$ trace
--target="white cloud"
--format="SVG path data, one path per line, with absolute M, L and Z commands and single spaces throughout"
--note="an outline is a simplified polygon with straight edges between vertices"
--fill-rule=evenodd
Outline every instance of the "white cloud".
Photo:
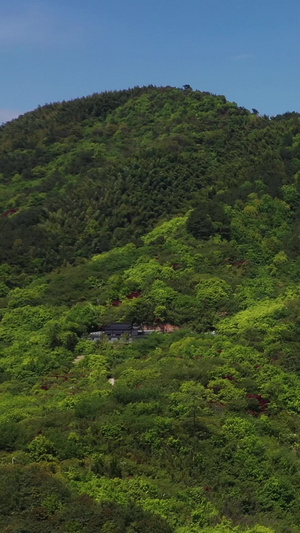
M 18 117 L 21 114 L 20 111 L 12 109 L 0 109 L 0 126 L 3 122 L 4 123 Z

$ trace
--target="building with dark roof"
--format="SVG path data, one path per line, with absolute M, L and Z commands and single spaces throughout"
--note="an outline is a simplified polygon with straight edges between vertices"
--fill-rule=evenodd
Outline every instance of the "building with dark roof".
M 105 326 L 98 331 L 90 333 L 89 338 L 95 341 L 100 339 L 102 335 L 107 335 L 110 341 L 118 340 L 122 337 L 126 335 L 130 339 L 137 338 L 141 331 L 139 326 L 134 326 L 130 323 L 113 323 L 112 325 Z
M 130 342 L 135 339 L 144 338 L 150 334 L 156 332 L 171 333 L 179 328 L 170 324 L 166 324 L 157 326 L 145 326 L 132 325 L 132 323 L 114 323 L 107 326 L 103 326 L 100 330 L 93 332 L 89 333 L 89 339 L 95 341 L 99 340 L 104 334 L 108 337 L 111 342 L 122 339 L 122 337 Z

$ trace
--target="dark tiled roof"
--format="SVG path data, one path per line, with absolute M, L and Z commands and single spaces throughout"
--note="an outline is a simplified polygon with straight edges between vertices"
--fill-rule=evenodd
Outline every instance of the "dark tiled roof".
M 116 324 L 112 324 L 103 328 L 105 332 L 115 332 L 117 333 L 121 331 L 126 331 L 130 332 L 132 329 L 132 324 L 130 323 L 114 323 Z

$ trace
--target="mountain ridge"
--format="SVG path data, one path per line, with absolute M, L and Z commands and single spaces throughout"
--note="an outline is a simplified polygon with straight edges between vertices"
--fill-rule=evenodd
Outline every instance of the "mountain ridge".
M 9 243 L 23 240 L 22 254 L 27 257 L 21 268 L 28 268 L 33 257 L 42 270 L 49 270 L 65 261 L 73 261 L 75 256 L 82 257 L 137 238 L 165 217 L 179 214 L 223 190 L 231 204 L 242 193 L 241 185 L 250 181 L 248 193 L 257 188 L 254 182 L 263 181 L 266 192 L 277 195 L 281 186 L 293 182 L 293 173 L 298 167 L 297 157 L 293 157 L 291 145 L 299 130 L 299 116 L 275 121 L 252 114 L 221 97 L 188 89 L 158 88 L 151 87 L 97 95 L 69 103 L 55 104 L 49 108 L 62 109 L 62 118 L 47 119 L 48 106 L 15 121 L 0 130 L 1 212 L 5 213 L 11 209 L 20 210 L 12 218 L 0 218 L 1 234 L 9 235 L 9 239 L 2 237 L 0 249 L 5 260 L 14 253 L 14 263 L 19 262 Z M 44 131 L 36 128 L 35 117 L 45 113 L 42 120 Z M 18 226 L 31 226 L 31 236 L 23 235 Z M 32 234 L 39 243 L 39 250 L 32 244 Z M 86 116 L 104 114 L 104 118 Z M 45 248 L 52 248 L 50 256 Z

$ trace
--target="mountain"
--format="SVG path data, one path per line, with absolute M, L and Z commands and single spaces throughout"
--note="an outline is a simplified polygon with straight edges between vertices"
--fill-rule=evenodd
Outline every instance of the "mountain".
M 185 87 L 181 89 L 148 87 L 96 95 L 82 99 L 48 105 L 3 126 L 0 131 L 1 201 L 0 358 L 0 528 L 1 532 L 137 533 L 267 533 L 299 531 L 300 407 L 299 401 L 300 291 L 299 226 L 300 114 L 291 113 L 271 118 L 250 112 L 219 97 Z M 103 335 L 98 343 L 90 340 L 90 334 L 115 322 L 149 326 L 156 331 L 132 342 L 126 336 L 113 343 Z
M 245 199 L 251 191 L 282 197 L 281 186 L 294 184 L 299 168 L 299 114 L 290 114 L 272 119 L 257 116 L 219 96 L 189 89 L 145 87 L 126 91 L 98 94 L 82 99 L 44 106 L 0 128 L 0 173 L 1 178 L 0 211 L 0 253 L 5 262 L 12 263 L 22 271 L 38 273 L 49 271 L 65 262 L 71 262 L 131 242 L 138 243 L 140 237 L 162 220 L 173 215 L 182 215 L 204 202 L 233 205 L 237 199 Z

